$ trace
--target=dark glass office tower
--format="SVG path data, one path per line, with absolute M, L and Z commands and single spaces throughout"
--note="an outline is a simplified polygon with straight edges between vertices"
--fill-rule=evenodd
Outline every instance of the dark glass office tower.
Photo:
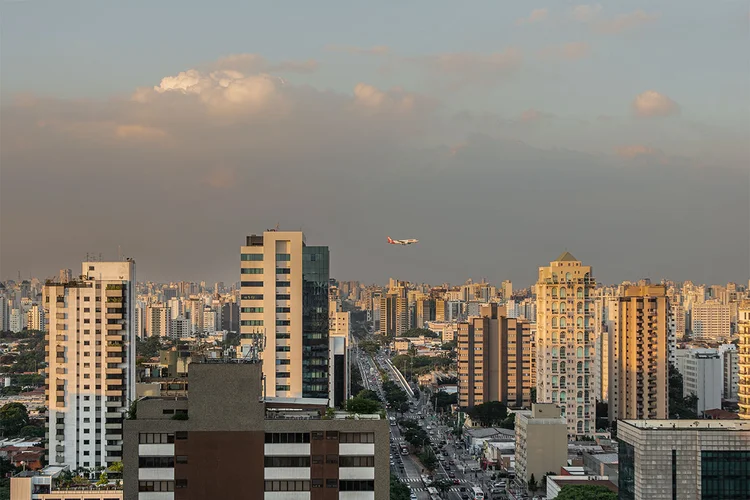
M 322 246 L 303 246 L 302 321 L 303 328 L 302 349 L 302 393 L 304 398 L 328 398 L 329 326 L 329 248 Z

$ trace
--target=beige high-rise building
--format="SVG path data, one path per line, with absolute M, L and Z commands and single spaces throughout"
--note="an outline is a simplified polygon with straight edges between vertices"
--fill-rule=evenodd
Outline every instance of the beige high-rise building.
M 146 329 L 146 337 L 150 337 L 154 336 L 159 337 L 172 337 L 171 324 L 171 311 L 169 307 L 163 304 L 151 304 L 146 309 L 146 321 L 145 325 Z
M 390 292 L 380 297 L 380 334 L 389 337 L 401 337 L 409 328 L 409 313 L 408 302 L 405 289 L 401 287 L 398 291 Z
M 442 299 L 443 298 L 439 298 L 435 300 L 435 321 L 446 321 L 446 308 L 447 310 L 446 300 Z
M 739 350 L 739 388 L 738 392 L 740 412 L 740 419 L 750 419 L 750 301 L 743 301 L 738 309 Z
M 458 325 L 458 367 L 459 405 L 463 408 L 468 408 L 491 401 L 501 401 L 512 407 L 528 407 L 531 402 L 532 374 L 532 359 L 531 337 L 528 322 L 506 317 L 504 309 L 496 304 L 488 304 L 480 308 L 480 315 Z
M 259 355 L 263 362 L 266 397 L 329 399 L 329 293 L 329 249 L 323 246 L 307 246 L 302 231 L 267 231 L 260 235 L 247 236 L 246 245 L 241 248 L 240 347 L 238 355 L 245 358 L 253 358 Z
M 665 286 L 645 286 L 628 286 L 617 300 L 614 329 L 609 348 L 611 364 L 609 386 L 609 420 L 622 419 L 668 419 L 668 355 L 669 307 Z
M 592 372 L 595 360 L 593 290 L 596 285 L 590 266 L 584 266 L 567 251 L 547 266 L 539 268 L 539 278 L 536 285 L 537 299 L 537 402 L 555 403 L 563 407 L 569 435 L 588 435 L 595 431 L 595 420 L 596 386 Z
M 730 341 L 731 332 L 730 306 L 721 303 L 717 300 L 707 302 L 693 305 L 691 314 L 692 334 L 694 339 L 723 342 Z
M 44 288 L 44 303 L 48 309 L 49 325 L 47 354 L 48 374 L 46 395 L 48 408 L 47 436 L 49 440 L 49 464 L 67 465 L 71 468 L 104 466 L 122 460 L 122 423 L 131 402 L 135 400 L 135 384 L 133 378 L 135 370 L 135 326 L 133 321 L 135 298 L 135 261 L 128 260 L 119 262 L 83 262 L 81 279 L 60 283 L 49 283 Z

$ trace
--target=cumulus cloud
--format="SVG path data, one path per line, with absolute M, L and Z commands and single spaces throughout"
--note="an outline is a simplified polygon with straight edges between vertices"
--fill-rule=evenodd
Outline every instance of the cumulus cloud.
M 641 117 L 654 117 L 674 115 L 680 113 L 680 107 L 677 103 L 667 96 L 651 89 L 638 95 L 632 103 L 632 110 L 635 115 Z
M 330 45 L 326 47 L 326 50 L 334 52 L 343 52 L 351 54 L 384 55 L 390 53 L 390 48 L 384 45 L 380 45 L 371 47 L 363 47 L 339 45 Z
M 416 99 L 414 95 L 397 90 L 390 92 L 383 91 L 371 85 L 363 83 L 358 83 L 354 89 L 354 96 L 356 104 L 360 105 L 367 109 L 377 111 L 390 110 L 402 112 L 407 112 L 414 109 Z
M 572 61 L 582 59 L 589 56 L 591 52 L 591 48 L 589 44 L 585 42 L 570 42 L 560 45 L 556 45 L 543 48 L 538 52 L 538 56 L 542 59 L 559 60 L 563 60 Z
M 594 24 L 594 29 L 598 32 L 604 34 L 617 34 L 634 29 L 640 26 L 657 20 L 659 15 L 646 13 L 642 10 L 633 11 L 635 12 L 620 15 L 610 19 L 603 19 Z
M 581 22 L 588 22 L 592 21 L 598 17 L 602 10 L 601 4 L 595 4 L 591 5 L 583 4 L 574 7 L 571 14 L 574 19 Z
M 522 25 L 535 23 L 543 21 L 549 17 L 549 10 L 546 8 L 539 8 L 533 10 L 527 18 L 521 18 L 516 21 L 516 25 Z

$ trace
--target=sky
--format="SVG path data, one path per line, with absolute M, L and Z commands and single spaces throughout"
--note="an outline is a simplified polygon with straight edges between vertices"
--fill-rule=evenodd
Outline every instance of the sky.
M 646 2 L 397 1 L 367 2 L 260 2 L 16 0 L 0 2 L 0 279 L 54 276 L 61 267 L 77 269 L 87 252 L 115 260 L 119 252 L 136 260 L 139 280 L 238 281 L 239 249 L 246 236 L 274 226 L 305 231 L 308 244 L 330 246 L 333 278 L 384 283 L 389 277 L 431 283 L 512 279 L 518 287 L 534 283 L 538 270 L 566 249 L 593 269 L 598 281 L 612 283 L 646 277 L 705 283 L 747 282 L 750 270 L 750 10 L 746 1 L 650 0 Z M 410 247 L 387 246 L 386 237 L 420 239 Z

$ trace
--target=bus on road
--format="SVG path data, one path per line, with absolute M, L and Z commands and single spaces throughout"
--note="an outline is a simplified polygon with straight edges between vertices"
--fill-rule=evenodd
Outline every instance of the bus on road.
M 483 491 L 480 487 L 476 486 L 475 486 L 471 488 L 470 494 L 470 498 L 473 500 L 484 500 L 485 496 Z

